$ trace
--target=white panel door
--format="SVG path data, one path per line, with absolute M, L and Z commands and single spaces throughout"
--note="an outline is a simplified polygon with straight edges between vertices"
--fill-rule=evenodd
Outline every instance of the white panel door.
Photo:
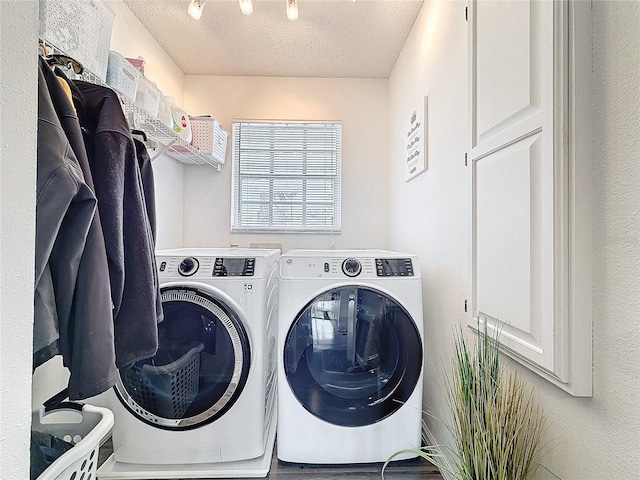
M 546 159 L 542 154 L 544 137 L 542 133 L 537 133 L 473 161 L 474 176 L 473 185 L 475 212 L 475 240 L 474 277 L 476 314 L 491 325 L 501 324 L 501 341 L 515 353 L 552 372 L 555 368 L 553 278 L 554 271 L 553 230 L 553 205 L 543 200 L 553 197 L 553 169 L 544 163 Z
M 588 395 L 591 390 L 590 366 L 591 352 L 585 333 L 591 331 L 590 317 L 584 331 L 571 322 L 574 283 L 578 259 L 571 250 L 574 240 L 572 229 L 576 167 L 573 155 L 570 114 L 576 111 L 571 101 L 576 72 L 571 70 L 576 64 L 573 24 L 577 2 L 472 0 L 469 7 L 470 57 L 470 161 L 472 215 L 470 260 L 472 328 L 478 320 L 487 322 L 489 329 L 501 328 L 501 341 L 506 351 L 555 383 L 577 395 Z M 576 362 L 590 362 L 582 366 L 576 367 Z

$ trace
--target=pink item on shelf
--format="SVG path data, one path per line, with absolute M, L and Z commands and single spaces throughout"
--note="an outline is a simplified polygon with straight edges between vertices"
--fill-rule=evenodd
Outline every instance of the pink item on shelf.
M 126 58 L 132 65 L 142 73 L 144 73 L 144 66 L 145 60 L 141 57 L 137 57 L 139 58 Z

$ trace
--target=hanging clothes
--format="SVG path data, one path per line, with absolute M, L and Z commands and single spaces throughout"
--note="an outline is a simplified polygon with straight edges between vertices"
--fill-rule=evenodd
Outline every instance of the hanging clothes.
M 143 142 L 134 137 L 134 141 L 141 178 L 146 208 L 152 239 L 153 250 L 155 250 L 157 234 L 156 229 L 155 189 L 155 184 L 152 165 L 152 161 Z M 157 274 L 157 270 L 154 269 L 154 287 L 157 292 L 156 299 L 156 313 L 159 323 L 164 318 L 159 282 Z
M 159 294 L 153 241 L 135 148 L 128 124 L 116 93 L 109 88 L 82 81 L 74 81 L 72 88 L 76 110 L 82 127 L 86 131 L 85 143 L 94 184 L 106 247 L 112 299 L 114 306 L 114 331 L 116 362 L 118 369 L 154 355 L 158 347 L 157 324 L 161 316 L 157 309 Z
M 152 165 L 152 161 L 143 142 L 134 137 L 133 139 L 136 151 L 136 155 L 141 176 L 142 183 L 148 219 L 155 246 L 156 234 L 155 192 L 155 186 Z
M 69 395 L 70 399 L 81 399 L 101 393 L 111 387 L 116 381 L 113 317 L 105 247 L 89 168 L 79 123 L 69 99 L 58 80 L 44 60 L 39 60 L 38 96 L 39 112 L 38 125 L 36 231 L 34 347 L 34 369 L 56 354 L 62 354 L 64 364 L 70 370 Z

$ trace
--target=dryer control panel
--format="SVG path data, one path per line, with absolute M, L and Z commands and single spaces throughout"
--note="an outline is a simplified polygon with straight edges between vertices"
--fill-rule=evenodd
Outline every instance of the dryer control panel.
M 386 277 L 398 278 L 415 276 L 413 260 L 411 257 L 369 257 L 359 256 L 337 257 L 328 257 L 324 256 L 312 257 L 293 256 L 289 257 L 285 254 L 281 260 L 281 278 L 311 278 L 344 279 L 348 278 L 359 279 Z
M 387 277 L 406 276 L 414 276 L 412 260 L 409 258 L 375 258 L 377 276 Z

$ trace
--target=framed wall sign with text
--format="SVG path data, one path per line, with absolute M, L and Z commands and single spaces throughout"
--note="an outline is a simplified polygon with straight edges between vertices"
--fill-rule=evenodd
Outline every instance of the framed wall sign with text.
M 427 101 L 428 97 L 425 95 L 423 100 L 411 113 L 407 123 L 407 128 L 405 134 L 405 145 L 403 161 L 405 162 L 405 181 L 409 181 L 427 169 Z

